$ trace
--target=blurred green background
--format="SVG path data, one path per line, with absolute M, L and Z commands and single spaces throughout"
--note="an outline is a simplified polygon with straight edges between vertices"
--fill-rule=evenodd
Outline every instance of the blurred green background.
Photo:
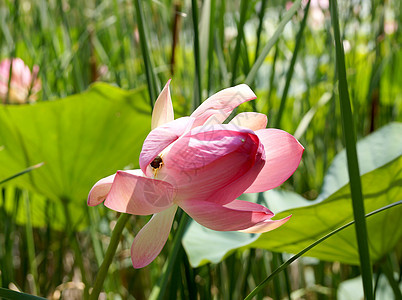
M 43 85 L 36 104 L 0 106 L 0 180 L 42 161 L 45 165 L 1 186 L 0 217 L 0 286 L 55 299 L 80 299 L 88 293 L 104 255 L 117 214 L 103 207 L 86 207 L 87 193 L 96 181 L 123 168 L 138 168 L 138 157 L 144 140 L 150 129 L 152 104 L 168 79 L 172 77 L 171 92 L 176 118 L 187 115 L 207 97 L 224 88 L 245 82 L 251 86 L 258 99 L 242 105 L 237 111 L 257 111 L 267 114 L 270 127 L 280 128 L 294 135 L 305 146 L 302 162 L 293 176 L 270 196 L 264 195 L 269 206 L 271 197 L 284 202 L 297 196 L 311 202 L 272 209 L 297 214 L 291 209 L 320 202 L 312 201 L 325 192 L 324 176 L 339 172 L 342 178 L 344 165 L 330 168 L 333 158 L 344 148 L 338 95 L 334 41 L 328 1 L 311 1 L 289 14 L 290 1 L 240 1 L 207 0 L 201 1 L 138 1 L 122 0 L 84 1 L 6 0 L 0 2 L 0 59 L 20 56 L 31 69 L 34 64 L 41 68 L 38 75 Z M 340 0 L 339 15 L 354 126 L 358 140 L 393 122 L 402 122 L 402 5 L 400 1 Z M 186 248 L 179 250 L 179 262 L 172 272 L 164 294 L 165 299 L 242 299 L 288 255 L 281 252 L 295 253 L 307 244 L 352 219 L 350 198 L 347 194 L 344 201 L 329 210 L 321 207 L 300 213 L 308 219 L 337 212 L 345 219 L 321 224 L 323 231 L 305 236 L 300 245 L 290 239 L 293 249 L 264 244 L 266 240 L 292 236 L 290 227 L 275 236 L 268 233 L 253 244 L 255 237 L 244 243 L 245 236 L 233 237 L 235 245 L 218 250 L 223 253 L 211 261 L 203 251 L 194 261 L 190 256 L 198 250 Z M 353 253 L 343 260 L 335 252 L 312 259 L 303 259 L 292 265 L 284 276 L 278 276 L 257 299 L 268 296 L 274 299 L 345 299 L 345 282 L 359 275 L 357 254 Z M 129 251 L 134 234 L 147 222 L 147 217 L 132 217 L 127 225 L 101 296 L 110 299 L 148 299 L 157 294 L 158 282 L 172 243 L 171 238 L 159 257 L 148 268 L 133 270 Z M 361 168 L 371 163 L 362 176 L 363 186 L 379 193 L 367 212 L 402 199 L 401 188 L 389 192 L 392 185 L 400 186 L 401 162 L 401 126 L 395 123 L 362 147 L 373 150 L 371 155 L 359 154 Z M 392 221 L 382 235 L 394 235 L 396 240 L 378 242 L 383 248 L 373 262 L 377 291 L 397 296 L 395 288 L 400 282 L 400 208 L 395 208 Z M 330 199 L 347 181 L 343 183 L 317 200 Z M 353 233 L 345 234 L 346 244 L 355 243 Z M 385 225 L 388 216 L 382 216 L 373 228 Z M 399 275 L 393 283 L 389 275 L 394 271 Z M 357 292 L 361 290 L 359 283 L 350 290 Z M 205 259 L 201 267 L 193 262 Z M 256 194 L 250 200 L 259 201 Z

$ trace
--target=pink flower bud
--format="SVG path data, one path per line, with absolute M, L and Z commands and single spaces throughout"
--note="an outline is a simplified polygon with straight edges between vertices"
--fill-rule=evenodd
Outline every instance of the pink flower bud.
M 38 78 L 39 67 L 36 65 L 33 66 L 32 74 L 28 66 L 27 67 L 21 58 L 14 58 L 12 61 L 12 69 L 11 66 L 11 59 L 3 59 L 0 64 L 0 99 L 2 103 L 19 104 L 36 101 L 37 95 L 41 88 L 41 82 Z M 11 81 L 10 78 L 10 67 L 11 69 Z M 8 90 L 9 86 L 11 90 Z

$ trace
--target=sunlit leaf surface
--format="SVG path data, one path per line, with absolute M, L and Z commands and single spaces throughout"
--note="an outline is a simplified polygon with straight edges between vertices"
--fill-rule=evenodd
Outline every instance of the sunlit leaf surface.
M 80 209 L 86 205 L 86 198 L 90 189 L 96 181 L 126 167 L 134 168 L 138 167 L 138 159 L 143 141 L 150 130 L 151 118 L 151 111 L 143 90 L 126 91 L 106 84 L 99 83 L 94 85 L 86 92 L 58 100 L 38 103 L 33 105 L 13 106 L 0 106 L 0 143 L 4 148 L 0 153 L 0 178 L 5 178 L 36 163 L 45 162 L 41 168 L 13 180 L 11 184 L 30 189 L 35 193 L 53 201 L 56 205 L 60 206 L 61 202 L 74 203 L 73 208 L 79 205 Z M 32 204 L 34 210 L 33 221 L 43 220 L 44 209 L 40 215 L 36 213 L 35 203 L 43 210 L 46 206 L 43 197 L 35 196 L 36 202 Z

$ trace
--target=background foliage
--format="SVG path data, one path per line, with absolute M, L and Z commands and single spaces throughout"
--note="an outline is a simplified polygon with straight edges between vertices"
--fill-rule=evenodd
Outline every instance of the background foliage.
M 148 268 L 133 270 L 129 251 L 134 234 L 147 222 L 147 217 L 132 217 L 123 232 L 119 248 L 104 286 L 104 295 L 111 299 L 147 299 L 155 297 L 190 299 L 242 299 L 288 256 L 279 252 L 297 252 L 304 244 L 296 244 L 292 237 L 302 237 L 311 242 L 353 218 L 347 184 L 344 158 L 333 158 L 344 148 L 339 107 L 333 35 L 329 10 L 324 1 L 312 1 L 310 6 L 287 11 L 285 1 L 163 1 L 99 0 L 84 1 L 7 0 L 0 2 L 0 58 L 20 57 L 30 66 L 39 64 L 42 89 L 38 104 L 0 107 L 0 181 L 36 163 L 44 162 L 43 166 L 1 186 L 0 215 L 0 286 L 56 299 L 87 296 L 102 261 L 116 218 L 116 213 L 103 207 L 87 208 L 86 195 L 97 180 L 120 169 L 137 167 L 142 142 L 149 131 L 151 106 L 162 86 L 172 77 L 171 90 L 176 117 L 187 115 L 204 99 L 219 90 L 238 83 L 247 82 L 257 94 L 257 100 L 243 105 L 238 111 L 256 111 L 268 114 L 270 127 L 281 128 L 295 135 L 306 148 L 302 162 L 295 174 L 280 188 L 263 195 L 268 204 L 280 202 L 283 208 L 272 205 L 273 211 L 294 214 L 291 222 L 274 232 L 251 238 L 252 244 L 237 251 L 229 251 L 249 244 L 248 235 L 233 232 L 218 240 L 226 249 L 201 267 L 191 259 L 202 250 L 186 248 L 186 240 L 195 224 L 187 231 L 183 249 L 179 249 L 178 260 L 162 295 L 158 281 L 172 245 L 171 238 L 159 257 Z M 402 38 L 401 34 L 402 6 L 400 1 L 345 1 L 339 1 L 339 16 L 354 123 L 358 141 L 373 132 L 365 141 L 364 149 L 375 149 L 370 156 L 359 154 L 364 194 L 367 201 L 366 212 L 401 199 L 400 123 L 388 124 L 402 121 Z M 329 240 L 311 253 L 320 259 L 303 258 L 274 280 L 256 299 L 268 295 L 273 298 L 341 299 L 346 281 L 360 274 L 357 265 L 353 227 L 333 237 L 338 251 L 325 251 L 325 245 L 333 247 Z M 400 206 L 372 218 L 388 223 L 386 228 L 368 223 L 369 236 L 385 239 L 370 245 L 382 251 L 372 252 L 376 282 L 383 284 L 397 297 L 395 289 L 400 281 Z M 339 182 L 329 179 L 336 172 L 344 174 Z M 303 203 L 303 207 L 287 206 L 291 202 Z M 250 195 L 250 199 L 261 201 L 261 195 Z M 207 234 L 207 241 L 211 244 L 213 235 Z M 326 220 L 317 225 L 316 219 Z

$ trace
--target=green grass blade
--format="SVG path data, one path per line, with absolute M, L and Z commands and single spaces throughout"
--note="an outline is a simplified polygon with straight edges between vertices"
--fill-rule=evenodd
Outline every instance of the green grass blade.
M 198 5 L 196 0 L 192 0 L 192 15 L 194 35 L 194 48 L 195 70 L 194 92 L 193 99 L 193 105 L 192 110 L 195 110 L 201 103 L 202 96 L 201 75 L 201 63 L 199 39 L 198 16 Z
M 139 33 L 141 50 L 145 66 L 146 76 L 148 85 L 148 89 L 150 100 L 151 107 L 153 107 L 155 101 L 158 94 L 159 88 L 158 89 L 157 79 L 155 75 L 150 56 L 150 52 L 148 48 L 147 40 L 145 32 L 144 24 L 146 24 L 144 19 L 144 15 L 142 9 L 142 1 L 138 0 L 134 0 L 136 11 L 138 29 Z
M 314 116 L 320 108 L 327 104 L 332 98 L 332 94 L 328 92 L 325 92 L 321 97 L 317 103 L 312 107 L 310 109 L 303 117 L 299 123 L 299 124 L 294 134 L 293 134 L 295 138 L 299 140 L 303 135 L 306 131 L 310 124 Z
M 241 46 L 244 34 L 244 30 L 243 30 L 246 19 L 247 9 L 247 5 L 249 1 L 245 0 L 242 0 L 240 6 L 240 19 L 238 25 L 236 43 L 235 49 L 233 57 L 232 70 L 231 84 L 232 86 L 235 84 L 236 80 L 238 65 L 238 61 L 240 54 Z
M 75 254 L 75 260 L 80 270 L 81 274 L 81 279 L 84 284 L 83 299 L 88 299 L 89 293 L 89 283 L 87 279 L 87 273 L 85 269 L 83 255 L 83 251 L 81 251 L 76 235 L 75 225 L 72 221 L 70 210 L 68 204 L 69 200 L 63 198 L 59 200 L 61 200 L 63 204 L 65 220 L 66 221 L 65 226 L 68 239 L 68 243 L 72 248 Z
M 210 26 L 213 25 L 213 21 L 211 19 L 211 10 L 212 0 L 203 1 L 200 17 L 199 24 L 199 35 L 200 59 L 200 67 L 201 79 L 203 76 L 207 62 L 209 49 L 210 49 L 209 44 L 211 40 L 210 37 L 211 29 L 210 31 Z
M 324 241 L 330 237 L 356 223 L 352 221 L 340 227 L 324 236 L 308 246 L 293 256 L 279 267 L 275 270 L 258 285 L 244 300 L 250 300 L 259 292 L 276 276 L 286 268 L 292 263 L 300 257 L 316 246 Z M 400 201 L 393 203 L 371 212 L 365 215 L 365 217 L 370 217 L 385 210 L 390 209 L 397 206 L 402 204 L 402 199 Z
M 17 300 L 46 300 L 46 298 L 44 298 L 27 294 L 20 292 L 15 291 L 3 288 L 0 288 L 0 298 L 8 299 Z
M 22 175 L 40 167 L 44 164 L 43 162 L 38 164 L 37 164 L 30 167 L 7 178 L 0 181 L 0 185 L 6 182 Z
M 181 262 L 182 262 L 184 271 L 184 276 L 186 283 L 186 287 L 185 287 L 188 292 L 189 296 L 189 300 L 193 300 L 197 299 L 197 285 L 195 280 L 194 271 L 191 267 L 189 263 L 188 258 L 184 250 L 184 248 L 182 248 L 183 254 L 183 258 Z M 186 298 L 181 298 L 184 299 Z
M 98 266 L 101 266 L 104 254 L 103 251 L 101 243 L 98 235 L 96 229 L 100 221 L 99 211 L 95 208 L 88 209 L 90 208 L 88 207 L 87 206 L 87 211 L 89 216 L 90 222 L 90 224 L 89 231 L 93 247 L 95 256 Z
M 289 300 L 290 298 L 291 300 L 291 293 L 292 289 L 290 281 L 291 281 L 289 274 L 287 269 L 285 268 L 283 272 L 284 274 L 285 285 L 286 291 Z M 280 264 L 282 265 L 284 262 L 283 258 L 283 254 L 281 252 L 278 256 Z
M 399 287 L 399 282 L 394 278 L 394 274 L 393 265 L 394 265 L 391 260 L 391 256 L 388 254 L 382 266 L 383 268 L 384 273 L 387 278 L 390 285 L 394 293 L 394 299 L 402 299 L 402 293 Z
M 269 78 L 268 93 L 266 106 L 267 108 L 266 113 L 268 116 L 272 105 L 272 94 L 274 90 L 275 77 L 276 69 L 276 64 L 278 60 L 279 52 L 279 50 L 278 43 L 275 47 L 272 65 L 271 68 L 271 73 Z M 272 122 L 273 123 L 269 117 L 268 122 L 268 127 L 271 127 Z
M 281 282 L 279 276 L 275 276 L 273 279 L 273 285 L 272 283 L 273 289 L 273 295 L 275 299 L 281 299 L 281 293 L 282 287 Z M 272 252 L 271 269 L 272 271 L 272 269 L 276 270 L 280 266 L 278 260 L 278 256 L 281 255 L 275 252 Z
M 209 44 L 208 55 L 208 66 L 207 75 L 208 81 L 207 90 L 208 96 L 211 94 L 209 94 L 212 90 L 213 71 L 213 67 L 214 55 L 213 57 L 214 42 L 215 22 L 216 0 L 211 0 L 210 9 L 210 14 L 209 35 L 209 39 L 208 46 Z
M 219 11 L 218 15 L 217 28 L 218 26 L 217 30 L 216 35 L 217 33 L 220 43 L 220 48 L 222 49 L 224 48 L 225 34 L 225 25 L 226 5 L 226 1 L 220 1 Z
M 291 80 L 293 76 L 294 68 L 299 50 L 302 40 L 303 33 L 305 28 L 308 14 L 310 5 L 310 1 L 308 1 L 307 5 L 304 11 L 304 16 L 301 23 L 300 28 L 297 34 L 295 47 L 293 52 L 291 61 L 289 65 L 289 68 L 287 72 L 285 86 L 283 91 L 279 109 L 276 120 L 275 125 L 276 128 L 280 128 L 281 119 L 282 119 L 283 112 L 285 108 L 286 101 L 290 85 Z
M 249 52 L 247 42 L 245 38 L 243 38 L 241 44 L 241 48 L 243 49 L 241 52 L 243 64 L 242 65 L 244 74 L 247 74 L 250 70 Z
M 263 63 L 266 57 L 279 38 L 284 29 L 285 26 L 291 19 L 295 14 L 300 6 L 302 0 L 296 0 L 292 6 L 284 15 L 275 32 L 268 42 L 263 48 L 261 53 L 256 60 L 245 80 L 245 84 L 251 85 L 255 78 L 259 69 Z
M 259 17 L 259 23 L 257 31 L 257 42 L 255 52 L 255 56 L 254 60 L 256 60 L 258 56 L 259 52 L 260 43 L 262 28 L 263 30 L 263 24 L 265 12 L 266 5 L 268 1 L 266 0 L 262 0 L 261 3 L 261 5 L 258 17 Z
M 373 299 L 372 271 L 371 267 L 369 250 L 368 245 L 366 222 L 364 216 L 364 207 L 357 155 L 356 148 L 356 142 L 353 119 L 349 97 L 346 73 L 343 45 L 340 38 L 340 34 L 338 13 L 337 0 L 330 1 L 331 22 L 333 26 L 335 43 L 336 57 L 336 64 L 339 83 L 338 84 L 342 124 L 346 146 L 346 151 L 349 176 L 354 217 L 356 221 L 356 233 L 359 253 L 364 292 L 366 299 L 370 300 Z
M 38 276 L 36 259 L 35 250 L 34 236 L 32 226 L 31 215 L 30 200 L 28 191 L 24 190 L 22 192 L 26 213 L 26 218 L 27 220 L 25 225 L 26 241 L 28 255 L 30 272 L 32 274 L 34 283 L 33 286 L 33 293 L 38 295 L 39 291 Z
M 226 63 L 224 57 L 223 51 L 221 45 L 221 41 L 220 41 L 218 36 L 216 32 L 214 35 L 215 45 L 215 49 L 218 61 L 219 68 L 222 80 L 221 84 L 224 86 L 228 85 L 229 83 L 229 77 Z

